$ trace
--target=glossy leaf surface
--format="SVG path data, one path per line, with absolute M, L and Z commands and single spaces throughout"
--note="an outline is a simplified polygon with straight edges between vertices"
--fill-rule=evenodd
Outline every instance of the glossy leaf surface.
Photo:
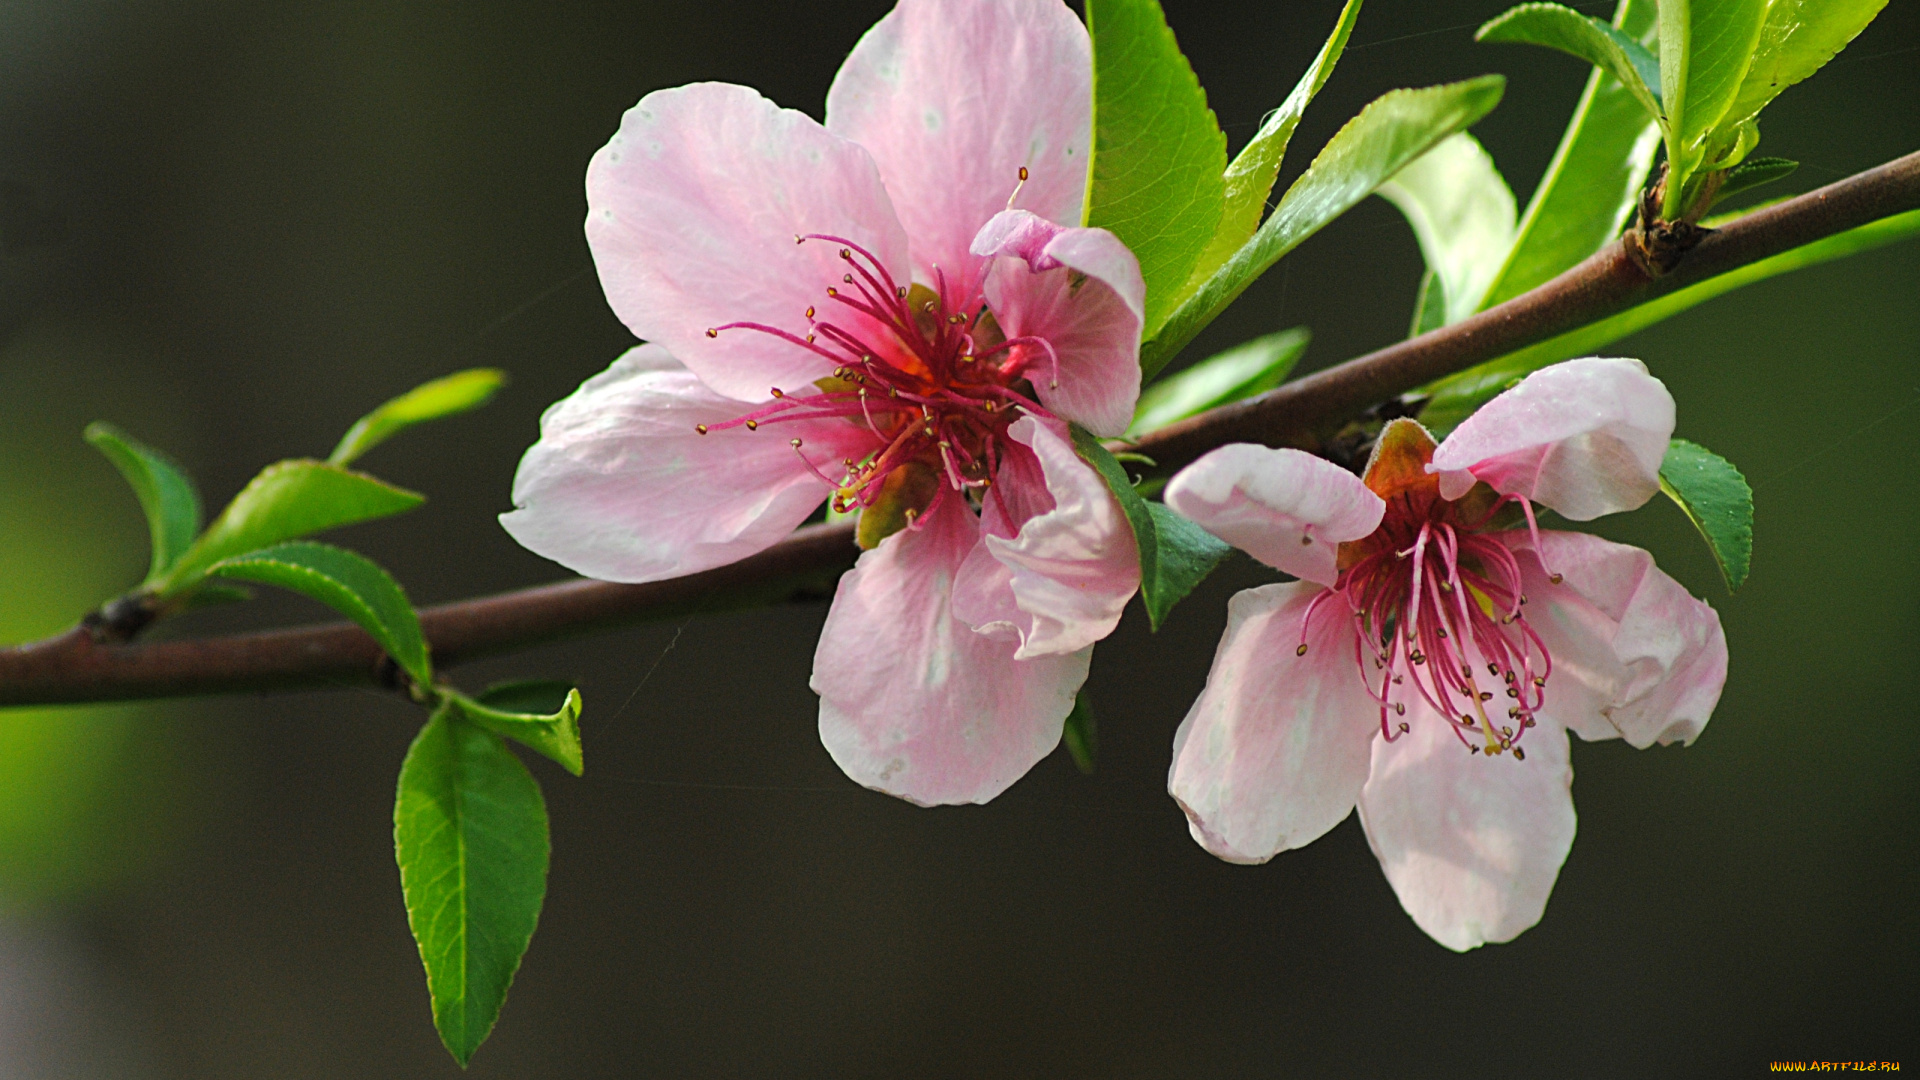
M 1256 338 L 1197 363 L 1144 389 L 1128 437 L 1136 437 L 1203 411 L 1273 389 L 1287 377 L 1303 355 L 1312 335 L 1306 327 L 1297 327 Z
M 1649 119 L 1662 117 L 1660 62 L 1644 45 L 1619 28 L 1556 3 L 1530 3 L 1515 7 L 1480 27 L 1475 40 L 1492 43 L 1526 43 L 1552 48 L 1577 57 L 1608 73 L 1640 103 Z
M 418 686 L 431 687 L 432 675 L 427 649 L 415 611 L 401 587 L 382 568 L 357 553 L 321 543 L 302 541 L 279 545 L 223 560 L 209 569 L 209 575 L 271 585 L 299 593 L 335 609 L 365 630 Z
M 1520 220 L 1514 245 L 1481 305 L 1483 309 L 1520 295 L 1557 276 L 1619 237 L 1636 207 L 1660 143 L 1660 128 L 1636 95 L 1611 74 L 1596 67 L 1589 79 L 1556 152 Z M 1612 26 L 1642 44 L 1654 40 L 1655 10 L 1654 0 L 1622 0 Z
M 1084 224 L 1112 231 L 1137 256 L 1146 286 L 1145 334 L 1150 335 L 1171 311 L 1199 256 L 1210 243 L 1221 220 L 1227 145 L 1196 76 L 1179 48 L 1157 0 L 1088 0 L 1086 14 L 1094 52 L 1094 135 Z
M 428 382 L 387 402 L 355 423 L 342 438 L 328 459 L 330 464 L 346 466 L 388 438 L 413 425 L 462 413 L 484 406 L 506 382 L 505 372 L 495 369 L 471 369 Z
M 1687 514 L 1711 549 L 1730 592 L 1738 589 L 1748 576 L 1753 542 L 1753 502 L 1751 489 L 1737 468 L 1725 459 L 1696 444 L 1676 438 L 1670 444 L 1660 470 L 1661 489 Z
M 472 699 L 455 693 L 448 698 L 468 720 L 500 735 L 511 738 L 553 760 L 575 776 L 582 775 L 584 766 L 579 721 L 583 706 L 579 691 L 566 682 L 530 680 L 498 684 Z
M 1782 91 L 1813 74 L 1864 30 L 1885 6 L 1887 0 L 1771 0 L 1752 61 L 1726 117 L 1737 122 L 1754 116 Z
M 1261 127 L 1226 169 L 1224 210 L 1214 238 L 1196 263 L 1185 292 L 1195 290 L 1251 238 L 1259 226 L 1294 131 L 1309 104 L 1332 75 L 1360 13 L 1362 0 L 1348 0 L 1328 40 L 1283 103 L 1263 120 Z
M 408 917 L 426 971 L 435 1024 L 448 1051 L 464 1067 L 495 1025 L 515 973 L 532 936 L 544 898 L 550 853 L 547 811 L 537 783 L 499 737 L 460 718 L 452 709 L 443 708 L 435 714 L 410 747 L 400 774 L 395 809 L 395 847 Z
M 1067 717 L 1063 726 L 1062 741 L 1076 765 L 1083 774 L 1091 775 L 1096 769 L 1098 744 L 1097 723 L 1087 695 L 1083 689 L 1077 696 L 1073 708 Z
M 157 577 L 173 565 L 192 543 L 200 528 L 203 511 L 199 494 L 184 470 L 167 456 L 143 444 L 108 423 L 96 422 L 85 428 L 84 438 L 110 460 L 131 486 L 147 519 L 151 541 L 151 557 L 148 581 Z
M 1441 290 L 1442 324 L 1452 324 L 1473 314 L 1505 263 L 1516 233 L 1516 200 L 1488 154 L 1471 135 L 1460 133 L 1447 138 L 1381 185 L 1378 193 L 1401 210 L 1415 233 L 1428 268 Z M 1423 309 L 1432 298 L 1431 288 L 1423 290 L 1420 305 Z
M 1446 137 L 1471 125 L 1497 105 L 1506 85 L 1503 77 L 1495 75 L 1432 87 L 1392 91 L 1371 103 L 1329 141 L 1305 172 L 1294 182 L 1275 210 L 1243 247 L 1175 310 L 1157 336 L 1142 346 L 1143 376 L 1150 379 L 1257 278 L 1293 248 L 1373 192 L 1383 182 Z
M 328 529 L 397 514 L 421 505 L 425 497 L 360 473 L 306 458 L 279 462 L 264 469 L 231 502 L 156 587 L 164 594 L 193 585 L 217 561 Z

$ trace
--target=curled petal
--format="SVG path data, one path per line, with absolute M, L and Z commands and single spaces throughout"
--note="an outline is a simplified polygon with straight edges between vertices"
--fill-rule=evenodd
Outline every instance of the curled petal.
M 982 519 L 988 532 L 963 565 L 954 586 L 955 615 L 981 633 L 1012 631 L 1020 642 L 1015 660 L 1076 652 L 1111 634 L 1140 581 L 1137 549 L 1130 527 L 1101 476 L 1075 453 L 1062 424 L 1024 417 L 1007 430 L 1011 441 L 1029 448 L 1030 454 L 1009 453 L 988 493 Z
M 866 553 L 840 583 L 817 649 L 811 686 L 821 697 L 819 735 L 835 762 L 856 782 L 922 805 L 988 802 L 1057 746 L 1066 717 L 1087 674 L 1091 650 L 1015 661 L 1013 642 L 975 633 L 952 615 L 950 591 L 955 574 L 979 540 L 978 522 L 960 500 L 948 495 L 916 527 L 897 533 Z
M 1326 591 L 1305 581 L 1244 590 L 1231 600 L 1228 622 L 1204 690 L 1176 732 L 1168 790 L 1188 815 L 1193 837 L 1212 854 L 1232 862 L 1257 863 L 1318 838 L 1349 815 L 1368 776 L 1369 748 L 1377 731 L 1378 705 L 1368 695 L 1355 664 L 1355 631 L 1345 612 L 1323 603 L 1303 635 L 1303 622 L 1314 599 Z
M 1102 229 L 1064 228 L 1023 210 L 1002 212 L 982 228 L 972 247 L 976 254 L 995 258 L 984 287 L 996 318 L 1009 339 L 1039 338 L 1047 345 L 1016 345 L 1030 365 L 1030 376 L 1042 404 L 1065 419 L 1076 421 L 1101 437 L 1120 437 L 1131 423 L 1140 387 L 1139 351 L 1144 309 L 1144 284 L 1136 257 L 1112 234 Z
M 1566 733 L 1556 725 L 1544 723 L 1524 736 L 1525 759 L 1472 753 L 1423 702 L 1409 709 L 1410 731 L 1395 742 L 1373 742 L 1371 773 L 1359 797 L 1359 811 L 1368 839 L 1402 905 L 1418 926 L 1446 948 L 1464 952 L 1488 942 L 1507 942 L 1539 921 L 1576 831 Z
M 700 436 L 695 425 L 719 423 L 740 415 L 742 404 L 714 393 L 656 344 L 635 348 L 545 412 L 540 440 L 524 455 L 513 484 L 514 510 L 501 516 L 502 525 L 522 545 L 587 577 L 634 583 L 671 578 L 730 563 L 766 548 L 789 534 L 831 493 L 831 485 L 814 473 L 788 441 L 802 436 L 805 448 L 827 462 L 855 453 L 860 431 L 836 420 L 785 425 L 780 433 L 737 428 Z
M 1436 449 L 1429 471 L 1441 474 L 1441 496 L 1457 500 L 1479 479 L 1498 491 L 1546 505 L 1570 519 L 1582 521 L 1639 507 L 1659 490 L 1658 474 L 1675 424 L 1675 403 L 1665 387 L 1637 359 L 1587 358 L 1567 361 L 1540 370 L 1486 404 L 1463 423 Z
M 1647 551 L 1584 534 L 1548 530 L 1541 533 L 1539 552 L 1525 530 L 1501 534 L 1518 558 L 1528 599 L 1528 622 L 1541 637 L 1553 657 L 1553 673 L 1547 685 L 1544 713 L 1590 741 L 1618 736 L 1637 748 L 1676 742 L 1690 744 L 1704 728 L 1719 699 L 1727 675 L 1728 649 L 1717 613 L 1657 567 Z M 1562 584 L 1552 584 L 1548 570 L 1561 574 Z
M 871 151 L 911 237 L 915 270 L 929 284 L 939 266 L 962 302 L 977 294 L 985 261 L 969 251 L 975 232 L 1019 192 L 1013 203 L 1054 221 L 1079 223 L 1084 199 L 1091 119 L 1091 48 L 1086 29 L 1060 0 L 904 0 L 866 34 L 847 59 L 827 96 L 827 128 Z M 1030 174 L 1024 186 L 1018 181 L 1022 167 Z
M 793 390 L 831 372 L 834 363 L 786 339 L 743 328 L 708 336 L 709 329 L 749 321 L 803 337 L 809 332 L 808 311 L 864 333 L 879 334 L 866 317 L 828 299 L 827 288 L 841 286 L 848 267 L 831 241 L 794 242 L 797 235 L 832 234 L 863 246 L 904 285 L 908 274 L 907 241 L 868 153 L 797 111 L 781 109 L 749 88 L 709 82 L 650 93 L 625 114 L 620 130 L 589 164 L 587 235 L 609 304 L 636 336 L 663 344 L 714 390 L 744 400 L 763 400 L 771 386 Z
M 1334 464 L 1297 450 L 1268 448 L 1250 444 L 1230 444 L 1210 452 L 1176 475 L 1166 488 L 1165 503 L 1223 540 L 1284 573 L 1331 587 L 1337 579 L 1337 548 L 1340 543 L 1363 538 L 1379 527 L 1386 504 L 1355 476 Z

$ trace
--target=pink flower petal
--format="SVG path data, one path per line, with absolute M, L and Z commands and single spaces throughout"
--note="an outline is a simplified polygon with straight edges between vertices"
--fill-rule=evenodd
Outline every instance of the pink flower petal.
M 1144 308 L 1144 285 L 1135 256 L 1106 230 L 1058 227 L 1024 211 L 1007 211 L 986 224 L 972 246 L 976 254 L 996 257 L 984 287 L 995 317 L 1008 338 L 1040 338 L 1048 344 L 1014 346 L 1033 352 L 1030 377 L 1042 404 L 1063 418 L 1080 423 L 1098 436 L 1119 437 L 1131 423 L 1140 388 L 1139 350 Z
M 630 351 L 544 414 L 541 439 L 525 454 L 515 478 L 512 497 L 517 509 L 501 516 L 501 523 L 520 544 L 581 574 L 603 580 L 637 582 L 671 578 L 730 563 L 770 546 L 790 533 L 830 494 L 832 487 L 809 469 L 787 440 L 801 436 L 806 451 L 825 463 L 864 453 L 872 438 L 838 420 L 781 425 L 781 431 L 732 429 L 701 436 L 694 427 L 739 417 L 746 407 L 707 388 L 658 345 L 643 345 Z
M 610 305 L 636 336 L 663 344 L 714 390 L 744 400 L 764 400 L 772 386 L 792 391 L 832 372 L 834 362 L 770 334 L 739 328 L 708 337 L 709 328 L 751 321 L 804 337 L 809 307 L 821 318 L 866 334 L 872 324 L 826 296 L 849 270 L 834 242 L 795 243 L 796 235 L 821 233 L 839 236 L 867 248 L 905 285 L 908 246 L 873 161 L 862 148 L 830 133 L 803 113 L 781 109 L 749 88 L 707 82 L 654 92 L 626 113 L 620 130 L 589 165 L 587 235 Z
M 1021 642 L 1015 660 L 1076 652 L 1111 634 L 1139 583 L 1138 553 L 1131 529 L 1103 480 L 1075 451 L 1062 424 L 1023 417 L 1008 428 L 1009 439 L 1030 448 L 1052 506 L 1006 530 L 1015 520 L 1003 507 L 1024 501 L 1039 502 L 1019 488 L 1033 484 L 1032 467 L 1014 461 L 1002 467 L 988 495 L 987 534 L 963 564 L 954 586 L 954 615 L 979 631 L 1012 630 Z
M 1534 372 L 1519 385 L 1499 395 L 1460 425 L 1435 451 L 1429 471 L 1441 473 L 1441 496 L 1458 499 L 1478 478 L 1498 491 L 1544 504 L 1570 519 L 1582 521 L 1639 507 L 1658 491 L 1658 473 L 1675 424 L 1675 404 L 1666 389 L 1637 359 L 1586 358 L 1567 361 Z
M 1545 712 L 1589 741 L 1620 736 L 1637 748 L 1676 742 L 1689 744 L 1701 733 L 1720 697 L 1728 667 L 1727 644 L 1716 612 L 1655 566 L 1652 556 L 1643 550 L 1579 533 L 1542 531 L 1538 553 L 1525 530 L 1501 535 L 1518 556 L 1528 599 L 1527 618 L 1553 655 L 1553 674 L 1546 685 Z M 1563 576 L 1561 586 L 1550 583 L 1548 569 Z
M 1365 537 L 1379 527 L 1386 504 L 1351 473 L 1323 459 L 1292 449 L 1272 449 L 1251 444 L 1230 444 L 1210 452 L 1176 475 L 1166 488 L 1165 503 L 1218 537 L 1283 572 L 1330 587 L 1337 581 L 1336 552 L 1340 543 Z
M 1410 730 L 1394 742 L 1373 742 L 1371 773 L 1359 797 L 1360 816 L 1370 843 L 1402 905 L 1418 926 L 1446 948 L 1464 952 L 1488 942 L 1507 942 L 1538 922 L 1576 832 L 1566 734 L 1558 726 L 1545 722 L 1524 736 L 1525 759 L 1470 753 L 1440 716 L 1420 701 L 1409 709 Z
M 1063 224 L 1080 224 L 1085 189 L 1091 119 L 1091 49 L 1086 29 L 1060 0 L 904 0 L 863 37 L 843 66 L 827 97 L 827 127 L 870 149 L 913 242 L 914 267 L 921 281 L 932 284 L 937 265 L 962 299 L 976 295 L 984 265 L 969 249 L 976 231 L 1009 204 L 1024 166 L 1030 173 L 1014 204 Z
M 1356 663 L 1353 625 L 1332 597 L 1315 612 L 1306 655 L 1297 655 L 1308 605 L 1325 590 L 1305 581 L 1245 590 L 1231 599 L 1228 622 L 1204 690 L 1176 732 L 1168 790 L 1187 813 L 1194 838 L 1214 855 L 1232 862 L 1259 863 L 1318 838 L 1348 816 L 1368 776 L 1369 747 L 1378 731 L 1378 706 L 1367 694 Z
M 898 533 L 866 553 L 840 583 L 815 656 L 812 688 L 821 696 L 820 739 L 846 774 L 860 784 L 924 805 L 988 802 L 1054 749 L 1088 668 L 1091 650 L 1015 661 L 1013 642 L 975 633 L 952 615 L 949 591 L 957 570 L 978 542 L 978 520 L 951 494 L 935 506 L 916 528 Z

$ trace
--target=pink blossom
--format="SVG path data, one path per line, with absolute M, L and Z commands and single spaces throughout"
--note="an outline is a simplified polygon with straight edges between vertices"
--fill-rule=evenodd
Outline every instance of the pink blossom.
M 1080 227 L 1089 148 L 1091 52 L 1086 30 L 1060 0 L 904 0 L 860 41 L 832 85 L 824 125 L 739 86 L 705 83 L 648 94 L 589 166 L 587 236 L 611 307 L 644 344 L 550 410 L 517 475 L 506 527 L 522 544 L 587 576 L 631 583 L 664 579 L 723 565 L 775 544 L 830 498 L 835 511 L 860 513 L 863 556 L 841 581 L 814 660 L 822 742 L 855 781 L 923 804 L 986 802 L 1055 747 L 1096 642 L 1111 632 L 1140 579 L 1132 532 L 1099 475 L 1074 453 L 1068 423 L 1116 437 L 1129 425 L 1137 396 L 1144 287 L 1135 257 L 1109 232 Z
M 1438 446 L 1417 422 L 1397 419 L 1384 428 L 1364 479 L 1300 451 L 1231 444 L 1204 456 L 1170 482 L 1166 502 L 1217 535 L 1301 581 L 1246 590 L 1235 597 L 1206 687 L 1177 731 L 1168 789 L 1188 815 L 1194 839 L 1223 860 L 1255 864 L 1319 838 L 1357 807 L 1367 836 L 1404 908 L 1432 938 L 1457 951 L 1511 939 L 1538 921 L 1575 833 L 1567 730 L 1589 741 L 1618 737 L 1639 748 L 1696 738 L 1720 697 L 1728 661 L 1717 613 L 1655 567 L 1647 552 L 1579 533 L 1538 529 L 1535 503 L 1579 521 L 1640 506 L 1658 490 L 1658 471 L 1675 422 L 1669 393 L 1634 359 L 1580 359 L 1543 369 L 1486 405 Z

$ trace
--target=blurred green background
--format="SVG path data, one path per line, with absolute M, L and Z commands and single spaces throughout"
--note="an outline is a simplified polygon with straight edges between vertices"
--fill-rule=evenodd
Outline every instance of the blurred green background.
M 1162 785 L 1171 734 L 1203 680 L 1230 594 L 1262 577 L 1239 559 L 1150 635 L 1136 610 L 1096 656 L 1090 688 L 1102 722 L 1100 771 L 1083 778 L 1061 752 L 989 807 L 925 811 L 853 787 L 819 747 L 807 677 L 822 605 L 638 627 L 457 672 L 470 688 L 507 674 L 578 678 L 588 701 L 585 780 L 536 761 L 554 819 L 554 864 L 542 926 L 474 1077 L 712 1077 L 1744 1076 L 1779 1058 L 1909 1060 L 1920 958 L 1920 737 L 1914 429 L 1920 422 L 1920 245 L 1907 244 L 1746 289 L 1614 347 L 1648 362 L 1680 401 L 1680 432 L 1741 464 L 1757 491 L 1754 578 L 1731 599 L 1678 511 L 1659 503 L 1600 530 L 1641 545 L 1724 613 L 1733 671 L 1716 719 L 1690 750 L 1576 745 L 1580 833 L 1543 922 L 1516 942 L 1457 957 L 1426 939 L 1401 912 L 1354 822 L 1261 868 L 1226 866 L 1195 847 Z M 508 367 L 516 381 L 493 406 L 376 450 L 366 467 L 432 497 L 421 512 L 343 533 L 428 603 L 560 578 L 494 525 L 541 409 L 607 363 L 632 340 L 601 300 L 580 231 L 584 163 L 645 91 L 699 79 L 739 80 L 817 116 L 839 58 L 888 4 L 635 0 L 624 3 L 11 0 L 0 2 L 0 641 L 51 633 L 140 576 L 146 540 L 134 500 L 78 433 L 105 418 L 182 459 L 217 504 L 271 458 L 324 452 L 362 410 L 427 378 L 476 363 Z M 393 779 L 419 714 L 371 690 L 0 714 L 0 1077 L 424 1077 L 458 1072 L 437 1043 L 390 856 Z M 1505 104 L 1476 129 L 1523 200 L 1546 162 L 1585 74 L 1578 62 L 1541 51 L 1473 45 L 1470 29 L 1504 2 L 1372 0 L 1343 64 L 1296 137 L 1288 178 L 1365 101 L 1388 89 L 1500 70 L 1513 78 Z M 1187 356 L 1290 325 L 1312 326 L 1311 368 L 1381 345 L 1403 333 L 1421 264 L 1405 224 L 1375 199 L 1271 271 Z M 1801 159 L 1800 191 L 1920 147 L 1920 11 L 1897 2 L 1831 67 L 1769 109 L 1761 152 Z M 1283 95 L 1333 22 L 1337 0 L 1167 0 L 1168 13 L 1236 146 Z M 165 633 L 211 632 L 319 617 L 308 602 L 279 596 L 185 619 Z

